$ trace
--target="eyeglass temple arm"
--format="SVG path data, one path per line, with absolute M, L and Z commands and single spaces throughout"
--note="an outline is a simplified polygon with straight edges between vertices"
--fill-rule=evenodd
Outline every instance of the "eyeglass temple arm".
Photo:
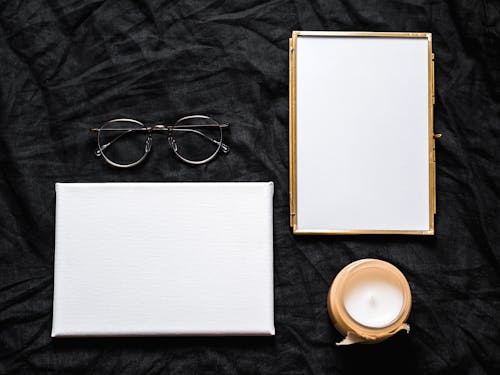
M 170 129 L 174 131 L 178 131 L 191 132 L 197 134 L 214 143 L 220 145 L 221 149 L 224 153 L 228 153 L 230 149 L 226 144 L 222 142 L 212 138 L 201 132 L 193 129 L 186 129 L 178 127 Z M 107 143 L 101 146 L 95 151 L 95 155 L 99 157 L 102 155 L 102 152 L 125 135 L 130 133 L 134 131 L 141 130 L 139 129 L 130 129 L 126 130 L 121 128 L 122 131 L 126 131 L 111 140 Z M 96 129 L 95 130 L 99 131 L 102 129 Z M 218 126 L 217 124 L 213 126 Z M 94 129 L 90 129 L 93 131 Z
M 95 152 L 95 155 L 99 157 L 102 155 L 102 152 L 125 135 L 130 133 L 135 130 L 133 129 L 129 129 L 122 133 L 104 145 L 97 148 Z
M 221 149 L 224 153 L 228 153 L 230 149 L 229 148 L 226 144 L 222 142 L 212 138 L 201 132 L 197 130 L 191 129 L 172 128 L 173 131 L 178 131 L 191 132 L 197 134 L 214 143 L 220 145 Z
M 171 128 L 172 129 L 192 128 L 203 127 L 214 127 L 225 128 L 229 127 L 229 124 L 227 123 L 223 123 L 219 124 L 186 124 L 180 125 L 166 126 L 167 129 Z
M 148 127 L 138 128 L 117 128 L 115 129 L 111 128 L 107 129 L 97 128 L 90 128 L 89 131 L 94 132 L 99 132 L 104 131 L 106 132 L 115 131 L 168 131 L 178 129 L 190 128 L 207 127 L 216 127 L 225 128 L 229 127 L 229 123 L 223 123 L 221 124 L 190 124 L 178 125 L 166 126 L 161 124 Z

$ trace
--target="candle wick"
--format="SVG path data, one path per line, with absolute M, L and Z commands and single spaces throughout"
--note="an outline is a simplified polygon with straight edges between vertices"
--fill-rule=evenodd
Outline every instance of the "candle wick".
M 372 306 L 374 306 L 376 302 L 374 297 L 373 296 L 372 294 L 369 298 L 369 304 Z

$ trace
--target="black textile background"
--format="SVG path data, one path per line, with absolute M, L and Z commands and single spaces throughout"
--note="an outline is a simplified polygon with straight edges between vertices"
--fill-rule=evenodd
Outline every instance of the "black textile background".
M 473 374 L 500 373 L 500 114 L 500 3 L 496 1 L 378 1 L 374 0 L 288 1 L 118 1 L 0 1 L 0 373 L 100 373 L 330 374 L 371 373 Z M 51 339 L 54 242 L 55 182 L 154 181 L 269 181 L 275 181 L 274 221 L 275 338 L 199 338 Z M 437 200 L 436 235 L 432 237 L 363 236 L 359 237 L 293 237 L 288 224 L 288 40 L 292 30 L 432 31 L 436 61 L 435 130 L 445 135 L 437 143 Z M 402 333 L 382 344 L 336 348 L 333 343 L 340 339 L 327 317 L 325 298 L 332 279 L 347 262 L 366 257 L 387 259 L 403 271 L 411 284 L 414 299 L 409 336 Z M 116 170 L 94 157 L 95 139 L 86 129 L 114 117 L 131 117 L 150 123 L 193 113 L 205 113 L 232 124 L 227 140 L 233 151 L 204 166 L 191 167 L 175 159 L 165 143 L 157 141 L 147 162 L 134 170 Z

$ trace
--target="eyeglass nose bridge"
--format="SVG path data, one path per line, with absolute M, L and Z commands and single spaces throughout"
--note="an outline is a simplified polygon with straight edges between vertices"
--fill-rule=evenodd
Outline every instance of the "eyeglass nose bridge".
M 161 130 L 166 130 L 171 131 L 172 126 L 166 126 L 162 124 L 157 124 L 150 127 L 150 131 Z

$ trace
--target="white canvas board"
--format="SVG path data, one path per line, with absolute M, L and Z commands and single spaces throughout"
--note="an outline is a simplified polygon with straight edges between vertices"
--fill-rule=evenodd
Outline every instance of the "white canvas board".
M 296 50 L 296 176 L 297 182 L 297 230 L 430 230 L 429 167 L 429 95 L 428 38 L 298 36 Z
M 273 183 L 56 183 L 56 229 L 55 276 L 52 336 L 135 336 L 158 335 L 274 335 L 273 298 Z

